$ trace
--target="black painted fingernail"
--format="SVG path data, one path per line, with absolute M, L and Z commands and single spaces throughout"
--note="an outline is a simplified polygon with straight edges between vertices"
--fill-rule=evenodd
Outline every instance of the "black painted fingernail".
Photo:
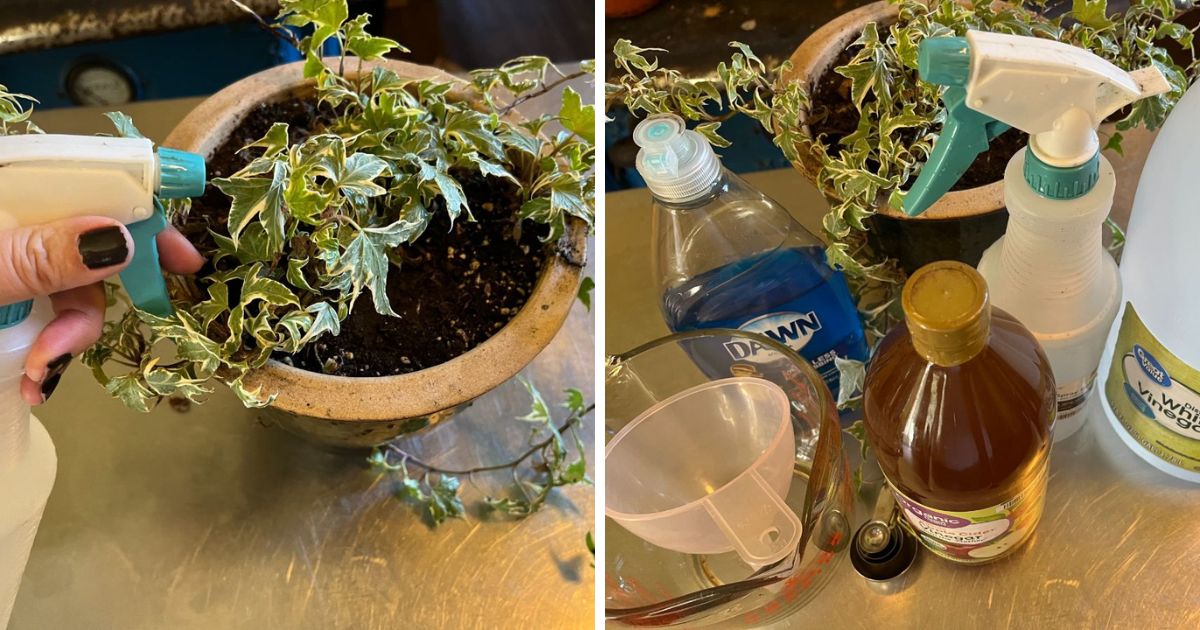
M 57 387 L 63 374 L 66 370 L 73 358 L 71 354 L 67 353 L 60 356 L 48 363 L 46 375 L 41 384 L 41 391 L 43 396 L 43 400 L 47 400 Z
M 91 269 L 99 269 L 115 265 L 124 262 L 128 256 L 128 245 L 124 234 L 121 228 L 117 226 L 110 226 L 92 230 L 81 234 L 78 241 L 78 247 L 84 264 Z

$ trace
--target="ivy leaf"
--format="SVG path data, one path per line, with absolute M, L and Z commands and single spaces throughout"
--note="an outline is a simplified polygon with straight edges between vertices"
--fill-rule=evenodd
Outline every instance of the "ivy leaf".
M 466 512 L 458 492 L 460 484 L 458 479 L 451 475 L 439 475 L 437 483 L 432 485 L 429 497 L 428 509 L 430 518 L 435 526 L 440 524 L 448 518 L 462 518 Z
M 345 34 L 346 38 L 345 47 L 347 51 L 356 56 L 369 61 L 381 58 L 394 49 L 398 49 L 402 52 L 410 52 L 393 39 L 373 36 L 366 32 L 366 26 L 369 22 L 370 16 L 364 13 L 345 24 Z
M 275 306 L 292 305 L 299 306 L 299 302 L 293 291 L 281 283 L 268 277 L 259 276 L 261 269 L 261 264 L 256 264 L 249 273 L 247 281 L 242 289 L 241 304 L 248 305 L 257 300 L 262 300 L 267 303 Z
M 549 408 L 544 399 L 534 384 L 522 376 L 519 380 L 531 397 L 531 408 L 529 413 L 518 419 L 528 422 L 538 424 L 550 425 L 551 421 L 551 416 Z
M 478 154 L 473 153 L 468 155 L 469 160 L 476 165 L 481 173 L 487 176 L 490 176 L 507 179 L 516 184 L 521 185 L 515 176 L 502 166 L 488 161 L 478 156 Z
M 1079 22 L 1085 26 L 1099 30 L 1110 28 L 1113 23 L 1107 16 L 1107 0 L 1072 0 L 1072 16 Z
M 420 167 L 420 176 L 423 182 L 431 182 L 440 193 L 445 201 L 446 209 L 452 222 L 458 218 L 463 210 L 468 209 L 466 198 L 458 182 L 444 170 L 421 160 Z
M 306 279 L 304 275 L 303 270 L 309 261 L 309 258 L 291 258 L 288 262 L 288 269 L 286 276 L 288 283 L 297 289 L 308 292 L 315 292 L 315 290 Z
M 301 345 L 307 344 L 326 333 L 336 336 L 340 334 L 340 321 L 337 311 L 326 302 L 316 302 L 308 307 L 306 311 L 314 315 L 313 321 L 311 326 L 302 340 Z
M 229 237 L 236 246 L 241 233 L 252 220 L 261 215 L 270 216 L 270 228 L 276 228 L 282 225 L 283 192 L 286 185 L 286 167 L 282 163 L 276 164 L 271 178 L 214 178 L 211 183 L 232 199 L 228 223 Z M 274 233 L 272 229 L 268 229 L 268 233 Z
M 229 387 L 246 408 L 263 408 L 269 406 L 276 397 L 276 393 L 263 398 L 261 387 L 254 390 L 251 390 L 246 387 L 241 378 L 237 378 L 229 383 Z
M 142 384 L 137 374 L 128 374 L 111 378 L 105 387 L 109 394 L 117 398 L 130 409 L 145 413 L 150 412 L 149 401 L 156 398 L 155 394 Z
M 697 125 L 694 130 L 703 136 L 715 147 L 722 148 L 731 146 L 731 142 L 719 135 L 717 132 L 720 126 L 720 122 L 710 122 Z
M 582 392 L 576 388 L 569 388 L 565 390 L 566 400 L 562 405 L 575 415 L 584 415 L 587 406 Z
M 274 158 L 286 149 L 288 145 L 289 139 L 288 133 L 289 125 L 283 122 L 275 122 L 264 136 L 258 140 L 246 146 L 245 148 L 264 148 L 263 158 Z
M 336 286 L 342 290 L 349 290 L 352 301 L 356 299 L 364 287 L 370 290 L 376 311 L 384 315 L 396 316 L 390 305 L 386 291 L 386 280 L 388 268 L 388 259 L 381 243 L 368 232 L 363 231 L 357 235 L 339 258 L 338 265 L 331 275 L 340 277 Z
M 562 102 L 558 118 L 564 128 L 578 135 L 590 143 L 594 143 L 595 133 L 595 110 L 593 105 L 582 105 L 581 95 L 569 86 L 564 88 L 562 96 Z
M 145 136 L 137 129 L 132 120 L 131 117 L 121 112 L 108 112 L 104 115 L 112 121 L 116 128 L 116 132 L 119 137 L 132 138 L 144 138 Z M 0 92 L 3 92 L 3 86 L 0 86 Z
M 836 403 L 839 408 L 843 408 L 849 403 L 858 397 L 862 391 L 865 379 L 865 363 L 857 360 L 847 359 L 837 356 L 835 360 L 835 365 L 839 374 L 839 389 Z

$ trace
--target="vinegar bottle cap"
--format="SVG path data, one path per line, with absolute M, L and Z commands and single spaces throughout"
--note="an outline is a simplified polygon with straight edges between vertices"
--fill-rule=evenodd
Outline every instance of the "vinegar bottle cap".
M 673 114 L 659 114 L 647 118 L 634 129 L 633 139 L 640 148 L 636 160 L 636 167 L 654 196 L 663 201 L 674 203 L 686 203 L 703 197 L 720 178 L 721 164 L 708 141 L 699 133 L 687 129 L 683 119 Z
M 902 292 L 902 306 L 914 348 L 925 359 L 935 364 L 948 367 L 965 363 L 978 354 L 986 344 L 990 329 L 990 304 L 987 285 L 982 276 L 971 266 L 955 261 L 938 261 L 919 268 L 907 281 Z

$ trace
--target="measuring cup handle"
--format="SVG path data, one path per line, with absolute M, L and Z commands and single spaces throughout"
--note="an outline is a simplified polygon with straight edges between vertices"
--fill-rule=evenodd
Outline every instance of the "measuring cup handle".
M 797 546 L 801 538 L 802 524 L 794 512 L 765 480 L 753 470 L 703 501 L 705 508 L 744 562 L 755 567 L 771 564 L 788 556 Z

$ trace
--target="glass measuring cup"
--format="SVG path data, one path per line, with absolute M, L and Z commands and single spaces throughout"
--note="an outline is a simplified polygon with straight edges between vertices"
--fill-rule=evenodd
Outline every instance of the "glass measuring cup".
M 795 445 L 787 394 L 770 380 L 746 376 L 722 379 L 694 386 L 648 408 L 614 437 L 606 447 L 605 514 L 642 538 L 664 548 L 691 554 L 712 554 L 733 551 L 750 566 L 761 566 L 781 560 L 793 551 L 803 531 L 799 519 L 783 500 L 791 484 Z
M 653 545 L 609 517 L 605 525 L 605 617 L 618 625 L 657 626 L 686 625 L 690 627 L 727 623 L 760 625 L 788 616 L 809 602 L 831 578 L 850 541 L 854 504 L 838 415 L 827 387 L 806 360 L 783 345 L 758 334 L 728 329 L 706 329 L 672 334 L 607 359 L 605 421 L 610 443 L 622 429 L 651 407 L 693 387 L 733 376 L 749 376 L 772 381 L 787 394 L 796 448 L 792 464 L 792 482 L 784 500 L 803 524 L 801 537 L 791 553 L 778 562 L 759 567 L 747 564 L 736 553 L 688 554 Z M 606 472 L 606 483 L 613 470 L 611 464 Z

